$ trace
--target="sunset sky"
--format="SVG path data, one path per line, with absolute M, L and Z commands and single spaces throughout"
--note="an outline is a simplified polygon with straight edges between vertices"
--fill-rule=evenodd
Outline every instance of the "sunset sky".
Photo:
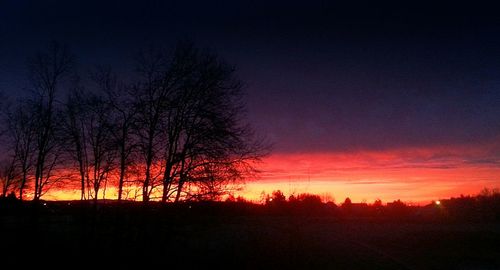
M 248 122 L 254 127 L 257 135 L 273 143 L 272 153 L 258 166 L 262 172 L 258 179 L 248 179 L 242 195 L 257 201 L 261 193 L 279 189 L 287 194 L 307 192 L 330 196 L 340 203 L 348 195 L 353 201 L 394 200 L 422 203 L 441 198 L 478 193 L 483 188 L 500 187 L 500 19 L 495 8 L 452 5 L 341 5 L 323 1 L 256 1 L 202 1 L 36 1 L 0 1 L 0 90 L 10 96 L 19 96 L 27 86 L 26 58 L 55 39 L 68 44 L 78 58 L 81 73 L 98 64 L 110 65 L 125 76 L 133 71 L 133 57 L 140 48 L 153 44 L 173 45 L 177 39 L 190 39 L 200 46 L 214 50 L 237 68 L 237 74 L 245 83 Z M 51 199 L 62 196 L 59 191 L 53 191 Z

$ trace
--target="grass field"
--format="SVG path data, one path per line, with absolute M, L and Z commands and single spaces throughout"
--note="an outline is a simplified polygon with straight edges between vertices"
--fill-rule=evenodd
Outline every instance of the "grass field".
M 139 206 L 126 207 L 117 212 L 85 209 L 81 208 L 56 212 L 44 211 L 34 213 L 29 211 L 13 214 L 5 213 L 1 216 L 2 242 L 2 257 L 25 262 L 31 258 L 37 258 L 48 266 L 75 267 L 82 263 L 89 267 L 107 265 L 116 267 L 123 266 L 128 268 L 158 266 L 164 269 L 194 268 L 203 269 L 207 268 L 268 269 L 276 268 L 281 269 L 500 269 L 500 224 L 492 223 L 407 222 L 390 220 L 355 219 L 343 220 L 327 216 L 286 216 L 259 214 L 246 214 L 188 213 L 169 210 L 141 211 Z M 71 257 L 70 265 L 65 261 Z

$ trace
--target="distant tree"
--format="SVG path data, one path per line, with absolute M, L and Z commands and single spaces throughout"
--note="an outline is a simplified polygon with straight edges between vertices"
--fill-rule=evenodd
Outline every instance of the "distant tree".
M 225 200 L 225 202 L 235 202 L 236 200 L 236 199 L 233 194 L 229 194 Z
M 286 198 L 282 191 L 280 190 L 275 190 L 274 192 L 273 190 L 271 197 L 270 196 L 267 200 L 268 203 L 278 204 L 287 202 L 286 201 Z
M 302 193 L 297 195 L 289 197 L 288 205 L 293 212 L 297 214 L 304 215 L 318 214 L 326 209 L 319 195 L 312 194 L 308 193 Z
M 236 198 L 236 202 L 241 203 L 248 203 L 251 201 L 248 201 L 245 197 L 241 196 L 239 196 Z
M 407 206 L 404 202 L 399 199 L 398 200 L 394 200 L 392 203 L 388 204 L 393 207 L 405 207 Z
M 260 194 L 259 199 L 260 204 L 266 204 L 269 197 L 268 193 L 267 195 L 266 193 L 263 189 Z
M 304 194 L 299 194 L 296 199 L 305 205 L 313 206 L 311 205 L 321 205 L 322 203 L 321 197 L 318 195 L 306 193 L 302 193 Z
M 348 196 L 344 201 L 342 205 L 344 207 L 348 207 L 352 206 L 352 202 L 350 198 Z
M 34 111 L 31 116 L 34 122 L 34 150 L 35 154 L 34 163 L 35 170 L 34 181 L 34 195 L 33 200 L 38 201 L 48 188 L 58 180 L 58 177 L 54 177 L 54 171 L 60 161 L 61 152 L 57 129 L 59 125 L 58 120 L 57 94 L 62 90 L 64 81 L 72 75 L 72 69 L 74 64 L 74 60 L 67 47 L 60 45 L 54 41 L 46 52 L 39 52 L 30 60 L 29 65 L 33 92 L 29 101 Z
M 345 199 L 343 205 L 351 205 L 352 204 L 351 200 L 352 199 L 348 197 L 346 198 Z
M 334 198 L 330 193 L 326 192 L 322 194 L 321 195 L 321 201 L 325 203 L 332 202 L 332 204 L 335 200 Z
M 404 202 L 399 199 L 397 200 L 395 200 L 392 202 L 387 203 L 387 209 L 394 212 L 400 212 L 404 211 L 407 207 L 407 206 Z
M 479 196 L 482 197 L 489 197 L 493 196 L 500 195 L 500 190 L 497 188 L 492 189 L 486 188 L 484 188 L 480 191 Z

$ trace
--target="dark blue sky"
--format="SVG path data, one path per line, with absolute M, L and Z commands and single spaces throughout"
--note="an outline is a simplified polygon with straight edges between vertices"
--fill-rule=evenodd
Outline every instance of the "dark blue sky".
M 274 141 L 276 152 L 306 152 L 363 149 L 383 149 L 445 145 L 483 144 L 498 140 L 500 132 L 500 18 L 493 7 L 446 5 L 364 5 L 360 3 L 351 6 L 335 4 L 330 1 L 276 2 L 272 4 L 261 2 L 218 1 L 214 3 L 186 1 L 44 1 L 0 1 L 0 90 L 13 96 L 26 86 L 26 58 L 55 39 L 68 44 L 78 57 L 81 71 L 95 64 L 108 64 L 123 72 L 132 70 L 132 57 L 140 48 L 153 44 L 173 45 L 176 40 L 188 38 L 195 41 L 199 46 L 211 48 L 237 67 L 239 76 L 246 84 L 249 119 L 259 133 Z

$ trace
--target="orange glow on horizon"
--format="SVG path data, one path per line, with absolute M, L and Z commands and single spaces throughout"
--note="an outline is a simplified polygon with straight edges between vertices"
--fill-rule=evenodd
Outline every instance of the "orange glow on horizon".
M 362 151 L 338 153 L 322 153 L 274 154 L 266 158 L 259 166 L 261 172 L 259 179 L 248 179 L 243 189 L 235 194 L 255 202 L 261 202 L 262 192 L 269 194 L 279 189 L 287 196 L 302 193 L 310 193 L 333 199 L 337 203 L 341 203 L 347 196 L 354 202 L 372 202 L 377 199 L 387 202 L 399 199 L 408 203 L 425 204 L 441 199 L 463 195 L 475 195 L 482 189 L 499 187 L 500 179 L 500 160 L 484 157 L 491 156 L 492 147 L 439 147 L 423 149 L 404 149 L 381 151 Z M 55 189 L 49 191 L 43 198 L 49 200 L 68 200 L 80 198 L 80 191 L 76 189 Z M 109 185 L 106 190 L 106 199 L 114 199 L 118 196 L 115 187 Z M 134 197 L 130 193 L 128 199 Z
M 438 199 L 468 195 L 474 195 L 484 188 L 494 188 L 499 186 L 500 180 L 500 168 L 498 160 L 487 160 L 483 157 L 490 155 L 491 147 L 439 147 L 424 149 L 403 149 L 383 151 L 364 151 L 340 153 L 312 153 L 290 154 L 276 154 L 269 157 L 263 162 L 261 179 L 254 181 L 248 181 L 241 195 L 254 201 L 260 201 L 262 190 L 268 194 L 275 190 L 279 189 L 287 195 L 302 193 L 311 193 L 334 198 L 336 203 L 341 203 L 346 197 L 350 197 L 352 201 L 359 202 L 365 201 L 370 203 L 377 199 L 387 202 L 400 199 L 406 202 L 418 204 L 426 204 Z

